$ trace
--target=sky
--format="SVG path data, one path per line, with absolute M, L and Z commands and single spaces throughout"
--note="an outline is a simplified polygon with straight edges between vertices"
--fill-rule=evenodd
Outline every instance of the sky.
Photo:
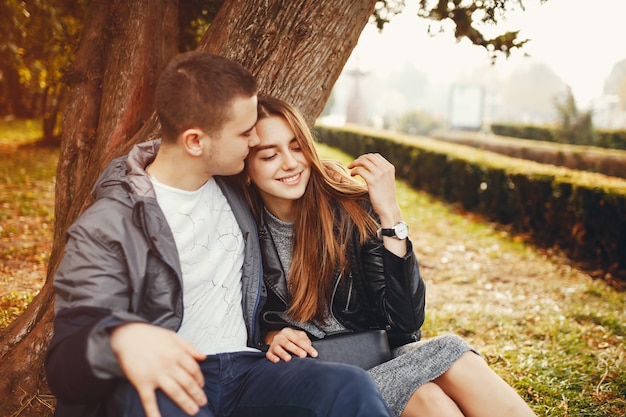
M 530 39 L 521 52 L 513 52 L 509 58 L 499 57 L 495 64 L 498 71 L 509 71 L 521 62 L 528 59 L 525 54 L 549 66 L 570 87 L 579 107 L 588 108 L 592 99 L 601 95 L 605 79 L 611 71 L 615 63 L 626 58 L 626 0 L 549 0 L 541 6 L 539 0 L 524 0 L 525 12 L 519 8 L 505 15 L 505 20 L 494 27 L 481 27 L 486 37 L 510 30 L 520 30 L 519 39 Z M 393 17 L 381 34 L 372 24 L 366 25 L 358 44 L 346 65 L 345 70 L 358 68 L 384 77 L 396 68 L 400 68 L 408 62 L 426 73 L 431 81 L 438 82 L 453 82 L 456 77 L 476 67 L 483 66 L 490 61 L 485 48 L 473 45 L 465 39 L 458 43 L 454 37 L 452 24 L 445 28 L 445 32 L 432 36 L 428 34 L 428 24 L 438 32 L 438 23 L 417 17 L 417 0 L 407 0 L 403 14 Z

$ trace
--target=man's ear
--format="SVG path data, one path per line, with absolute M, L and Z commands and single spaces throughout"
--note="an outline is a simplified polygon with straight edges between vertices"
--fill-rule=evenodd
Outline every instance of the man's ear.
M 205 136 L 203 132 L 199 129 L 195 128 L 191 128 L 184 131 L 181 137 L 183 146 L 186 152 L 193 156 L 199 156 L 202 152 L 202 143 L 201 139 Z

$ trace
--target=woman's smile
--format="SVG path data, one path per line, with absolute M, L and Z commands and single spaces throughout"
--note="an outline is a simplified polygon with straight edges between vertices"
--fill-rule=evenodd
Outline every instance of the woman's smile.
M 288 177 L 279 178 L 278 181 L 289 185 L 293 184 L 297 184 L 300 180 L 302 176 L 302 172 L 300 172 L 296 174 Z

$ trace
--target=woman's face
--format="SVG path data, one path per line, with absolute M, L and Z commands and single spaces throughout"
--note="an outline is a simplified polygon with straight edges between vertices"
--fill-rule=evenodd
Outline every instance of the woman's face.
M 293 221 L 295 215 L 292 211 L 293 203 L 304 195 L 310 176 L 310 164 L 302 151 L 293 131 L 283 117 L 271 116 L 259 120 L 256 125 L 256 129 L 260 142 L 257 146 L 251 149 L 247 160 L 248 174 L 251 180 L 258 188 L 268 210 L 277 217 L 285 221 Z

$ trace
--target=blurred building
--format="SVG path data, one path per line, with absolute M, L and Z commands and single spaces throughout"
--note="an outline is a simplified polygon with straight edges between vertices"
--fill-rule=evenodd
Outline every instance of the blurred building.
M 626 128 L 626 111 L 622 109 L 619 97 L 616 95 L 603 95 L 593 100 L 591 104 L 592 118 L 594 127 L 600 129 L 618 130 Z

